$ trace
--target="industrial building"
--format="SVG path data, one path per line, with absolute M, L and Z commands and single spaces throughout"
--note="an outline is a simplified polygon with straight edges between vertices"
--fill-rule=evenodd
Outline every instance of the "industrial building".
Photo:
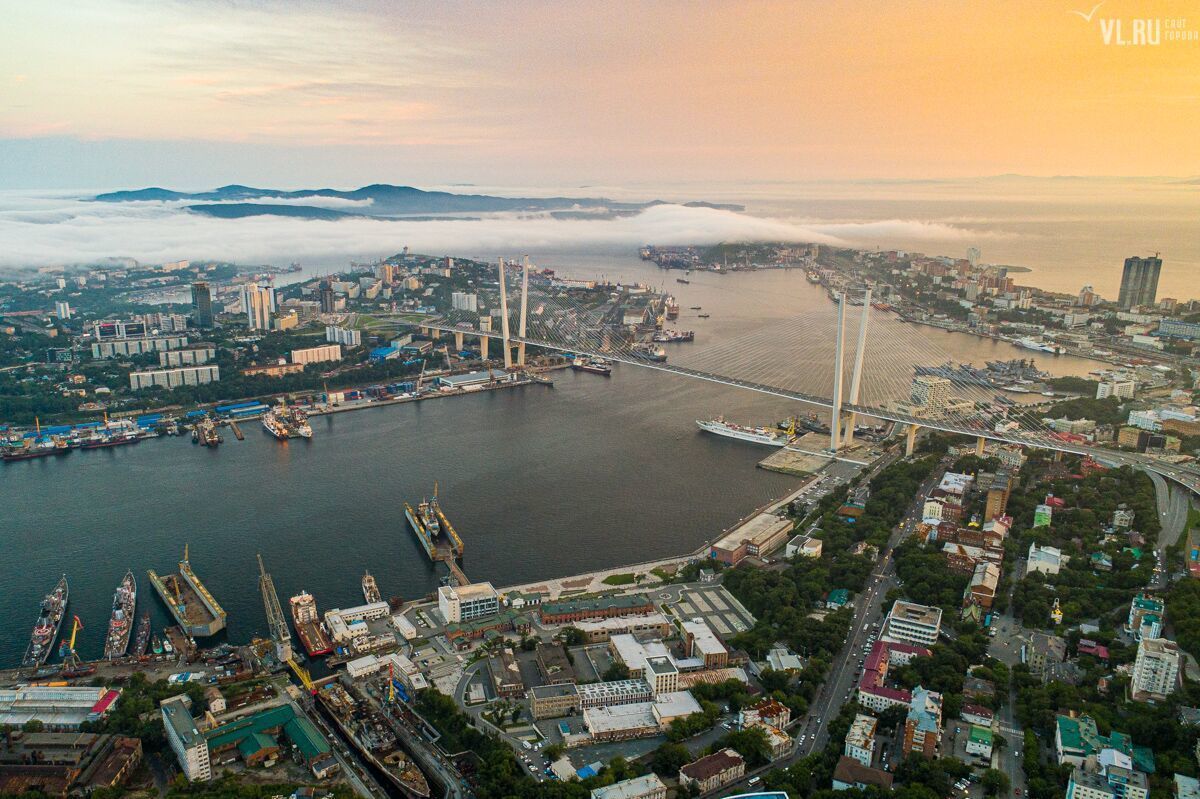
M 762 557 L 773 550 L 784 546 L 793 529 L 792 520 L 768 513 L 763 513 L 736 527 L 711 546 L 710 557 L 727 565 L 736 565 L 747 556 Z
M 114 707 L 120 696 L 120 690 L 103 687 L 52 685 L 20 685 L 13 688 L 0 688 L 0 726 L 19 728 L 31 721 L 40 722 L 47 729 L 52 731 L 77 729 L 84 721 L 98 721 Z
M 588 708 L 650 702 L 654 696 L 651 687 L 645 680 L 633 679 L 626 680 L 591 683 L 577 686 L 578 701 L 581 708 Z
M 721 641 L 708 625 L 701 619 L 684 620 L 681 625 L 684 638 L 684 652 L 687 657 L 703 659 L 704 668 L 724 668 L 728 663 L 729 652 Z
M 546 684 L 553 685 L 576 682 L 576 674 L 563 646 L 557 643 L 549 643 L 540 640 L 536 649 L 536 660 L 540 674 Z

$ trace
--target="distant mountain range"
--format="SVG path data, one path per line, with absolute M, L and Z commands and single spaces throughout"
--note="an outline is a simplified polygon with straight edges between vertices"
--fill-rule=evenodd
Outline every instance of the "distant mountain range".
M 374 184 L 349 191 L 322 189 L 288 191 L 232 185 L 205 192 L 187 193 L 156 187 L 99 194 L 93 199 L 102 202 L 164 201 L 190 201 L 187 210 L 222 218 L 236 218 L 264 215 L 284 216 L 323 220 L 336 220 L 354 217 L 410 218 L 414 215 L 504 212 L 550 212 L 590 219 L 624 215 L 666 203 L 660 200 L 643 203 L 616 202 L 605 198 L 515 198 L 476 194 L 460 194 L 384 184 Z M 299 203 L 291 204 L 280 201 L 329 198 L 361 203 L 341 210 Z M 690 202 L 683 205 L 735 211 L 744 211 L 741 205 Z M 273 203 L 253 202 L 270 198 Z

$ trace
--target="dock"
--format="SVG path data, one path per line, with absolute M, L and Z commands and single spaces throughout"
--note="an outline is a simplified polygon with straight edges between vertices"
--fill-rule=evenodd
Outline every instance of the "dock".
M 229 425 L 236 439 L 240 441 L 244 441 L 244 435 L 236 421 L 237 420 L 229 419 Z
M 185 548 L 185 558 L 179 564 L 180 573 L 159 576 L 153 569 L 147 571 L 151 583 L 184 633 L 192 637 L 201 637 L 214 635 L 226 626 L 226 613 L 191 569 Z
M 857 444 L 852 449 L 840 451 L 837 457 L 826 451 L 829 445 L 829 435 L 812 432 L 798 437 L 769 455 L 758 463 L 758 468 L 789 475 L 802 477 L 817 473 L 832 460 L 840 460 L 865 465 L 869 462 L 870 458 L 867 448 Z

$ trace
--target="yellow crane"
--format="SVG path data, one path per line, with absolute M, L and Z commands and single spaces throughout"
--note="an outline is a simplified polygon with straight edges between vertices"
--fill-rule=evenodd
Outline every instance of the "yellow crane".
M 287 659 L 286 662 L 295 674 L 307 691 L 312 695 L 316 695 L 316 687 L 308 670 L 293 657 Z
M 83 629 L 83 625 L 78 616 L 73 616 L 72 630 L 68 641 L 64 641 L 66 652 L 63 659 L 63 668 L 68 669 L 76 667 L 80 662 L 75 649 L 77 634 L 79 630 Z

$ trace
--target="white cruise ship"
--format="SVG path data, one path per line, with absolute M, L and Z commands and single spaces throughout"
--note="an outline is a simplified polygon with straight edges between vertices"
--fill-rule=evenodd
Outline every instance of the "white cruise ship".
M 1066 350 L 1063 347 L 1043 341 L 1030 338 L 1022 338 L 1014 341 L 1015 345 L 1026 349 L 1058 355 L 1064 354 Z
M 784 447 L 789 441 L 789 435 L 785 432 L 763 427 L 747 427 L 725 422 L 722 416 L 716 419 L 707 421 L 697 420 L 696 423 L 700 429 L 718 435 L 769 446 Z

